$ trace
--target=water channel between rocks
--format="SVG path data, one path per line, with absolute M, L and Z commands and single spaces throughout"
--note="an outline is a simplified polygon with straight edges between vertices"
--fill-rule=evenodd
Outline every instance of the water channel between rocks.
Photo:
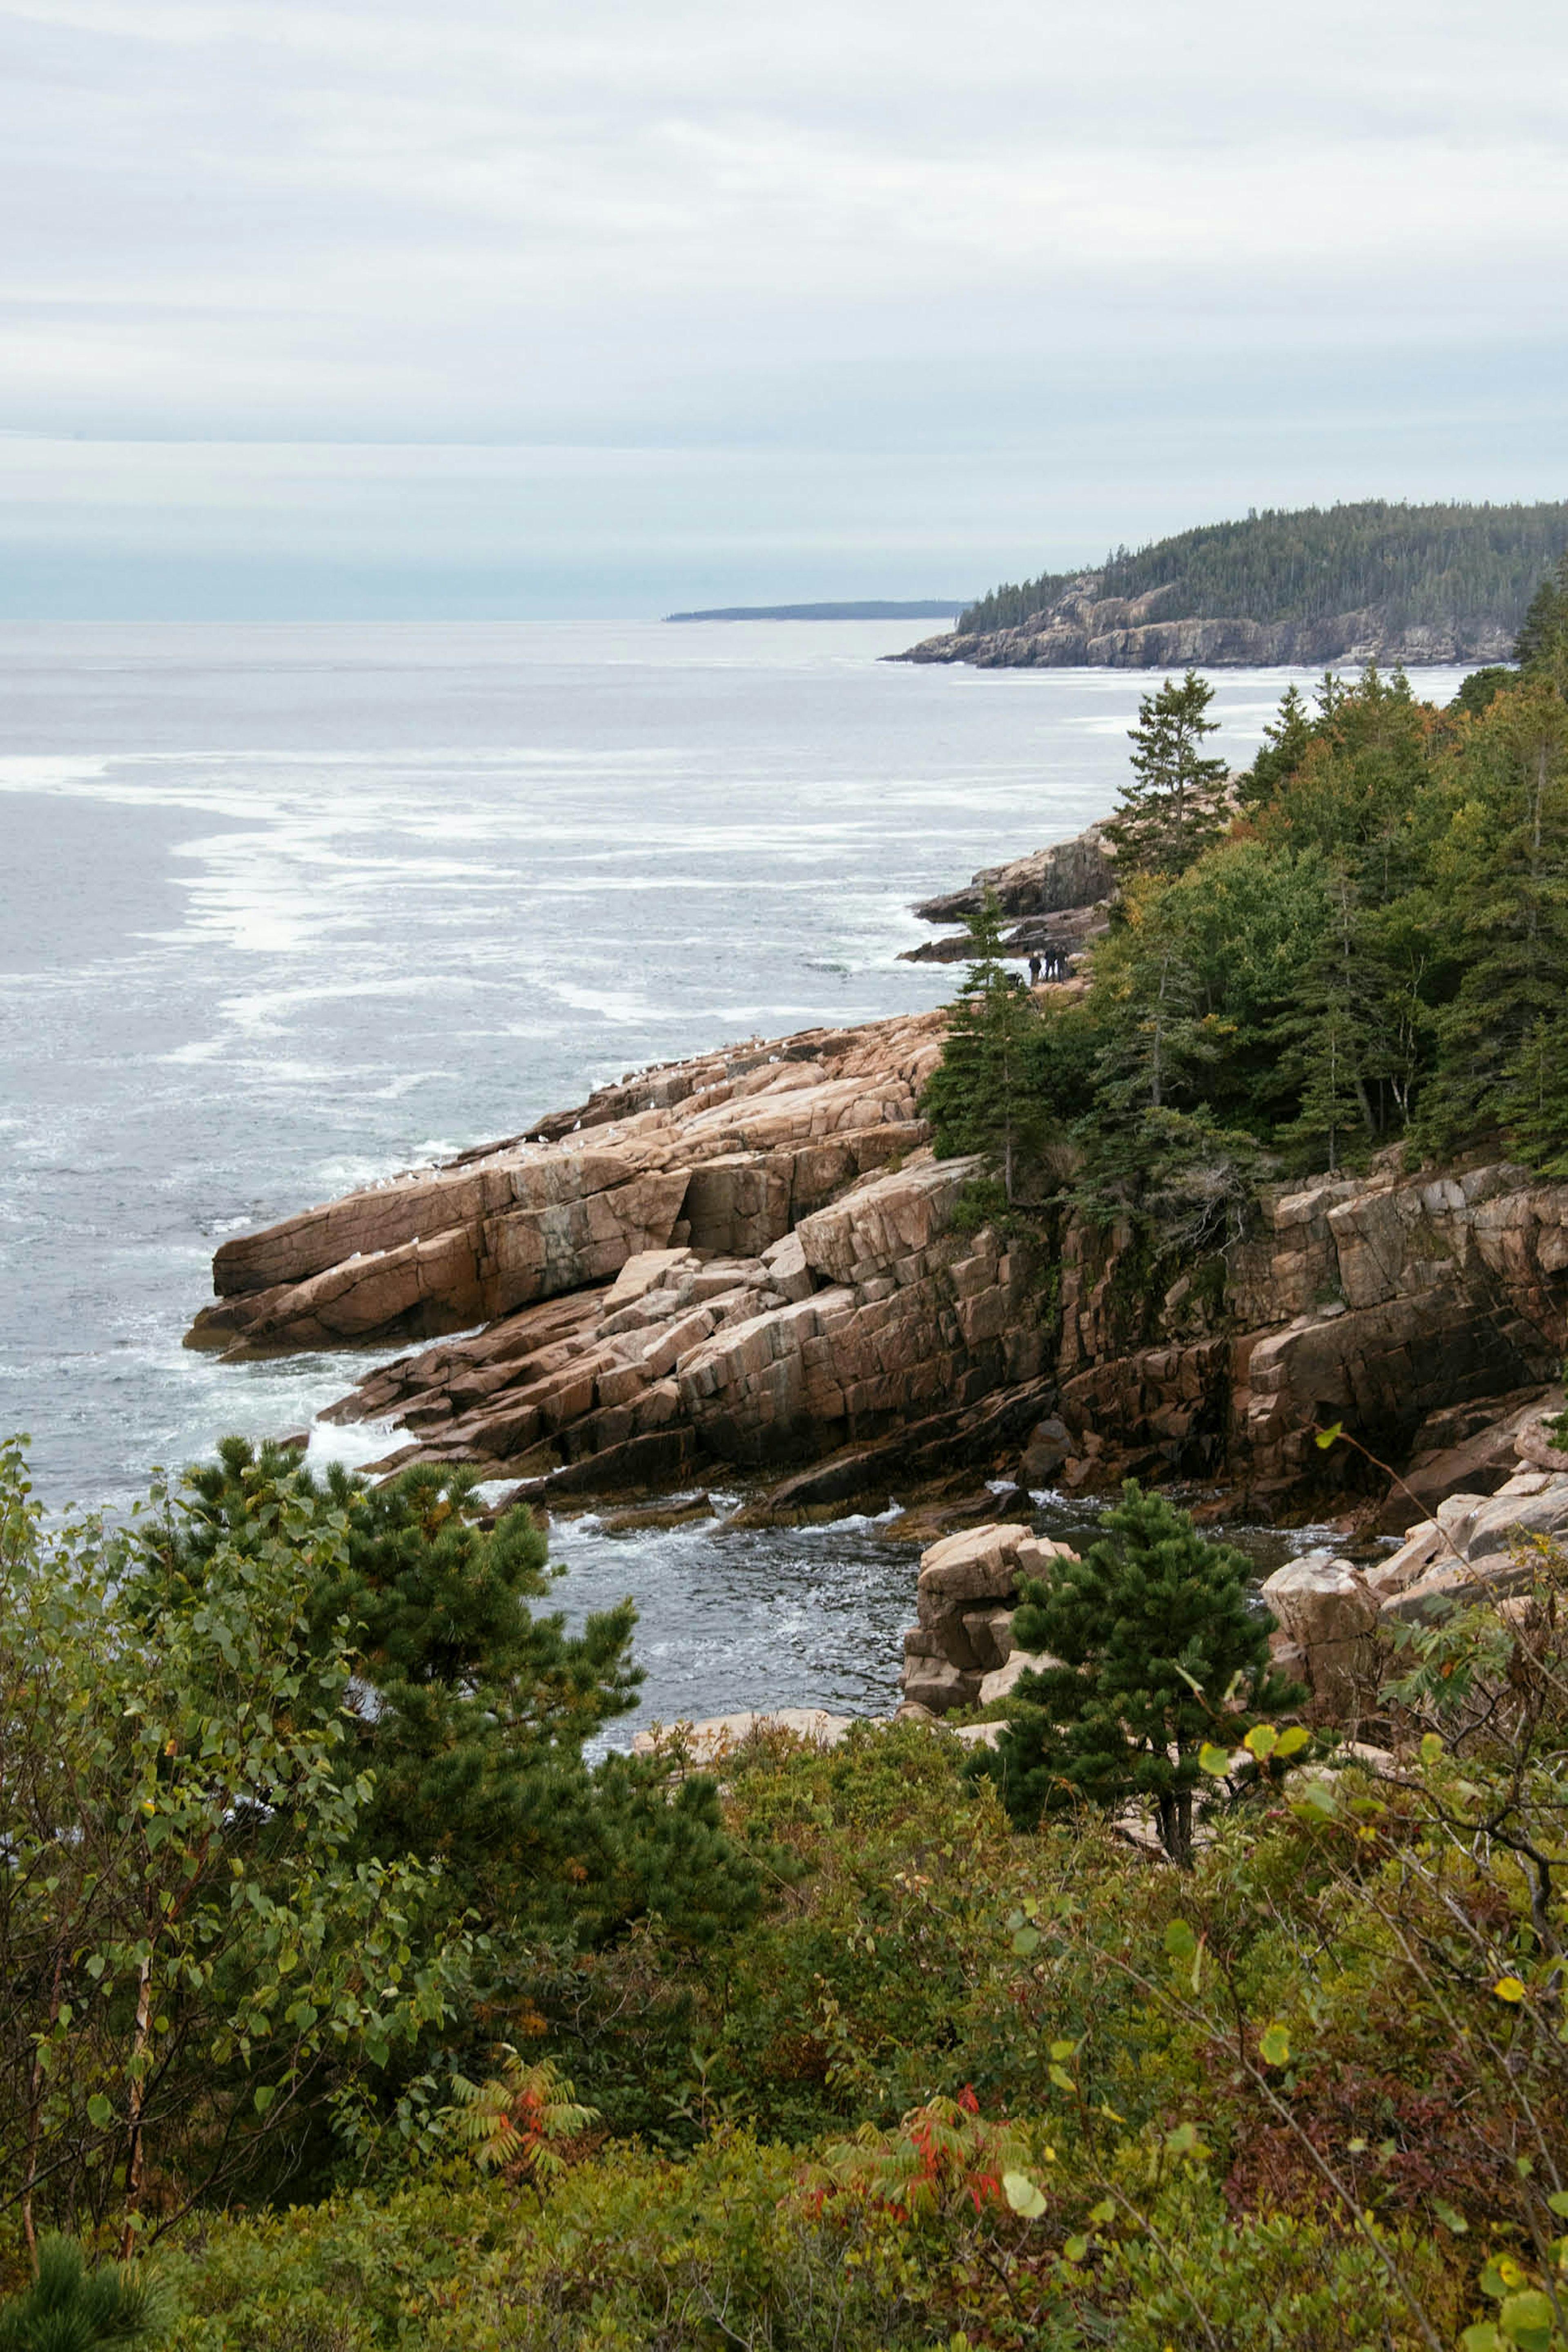
M 810 1707 L 847 1716 L 887 1716 L 899 1705 L 903 1631 L 914 1622 L 920 1547 L 889 1533 L 898 1506 L 877 1517 L 852 1516 L 816 1526 L 766 1528 L 726 1525 L 741 1496 L 710 1488 L 715 1516 L 661 1529 L 612 1534 L 598 1513 L 550 1521 L 550 1558 L 565 1568 L 555 1602 L 572 1626 L 633 1594 L 644 1617 L 634 1649 L 647 1676 L 637 1708 L 608 1727 L 601 1745 L 624 1748 L 648 1726 L 746 1710 Z M 1283 1561 L 1325 1539 L 1321 1529 L 1215 1528 L 1214 1536 L 1248 1552 L 1261 1579 Z M 1047 1496 L 1037 1500 L 1035 1528 L 1081 1549 L 1095 1538 L 1104 1505 Z

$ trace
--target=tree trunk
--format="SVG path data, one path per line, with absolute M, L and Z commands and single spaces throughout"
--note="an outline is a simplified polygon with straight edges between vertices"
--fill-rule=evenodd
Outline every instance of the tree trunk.
M 124 2217 L 119 2259 L 128 2261 L 135 2250 L 136 2224 L 143 2185 L 144 2152 L 142 2124 L 144 2071 L 142 2064 L 151 2040 L 153 1993 L 153 1954 L 151 1945 L 139 1971 L 138 1992 L 129 2076 L 129 2092 Z

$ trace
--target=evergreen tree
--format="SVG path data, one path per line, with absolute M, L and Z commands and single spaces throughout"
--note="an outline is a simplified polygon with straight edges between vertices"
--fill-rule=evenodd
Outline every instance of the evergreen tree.
M 1568 690 L 1564 671 L 1568 664 L 1568 554 L 1564 554 L 1539 587 L 1527 611 L 1516 643 L 1514 659 L 1523 667 L 1540 672 L 1550 671 L 1561 690 Z
M 1376 1131 L 1363 1070 L 1366 1048 L 1366 999 L 1358 982 L 1351 886 L 1343 874 L 1337 877 L 1331 898 L 1332 921 L 1319 950 L 1301 975 L 1294 1003 L 1275 1025 L 1276 1038 L 1283 1049 L 1279 1072 L 1299 1093 L 1297 1115 L 1277 1131 L 1279 1142 L 1304 1148 L 1312 1165 L 1322 1152 L 1330 1173 L 1340 1168 L 1346 1137 Z
M 1519 670 L 1505 665 L 1490 665 L 1471 671 L 1463 679 L 1448 707 L 1449 710 L 1478 717 L 1490 706 L 1500 693 L 1510 690 L 1518 681 Z
M 1247 1720 L 1226 1710 L 1238 1705 L 1254 1716 L 1277 1713 L 1300 1696 L 1270 1666 L 1268 1639 L 1273 1622 L 1248 1602 L 1251 1565 L 1241 1552 L 1200 1538 L 1187 1516 L 1131 1480 L 1084 1559 L 1054 1561 L 1048 1580 L 1026 1580 L 1012 1628 L 1016 1646 L 1050 1655 L 1053 1664 L 1023 1676 L 1014 1691 L 1014 1715 L 994 1750 L 977 1756 L 972 1770 L 996 1780 L 1011 1817 L 1021 1827 L 1033 1827 L 1044 1811 L 1086 1801 L 1110 1808 L 1139 1798 L 1152 1801 L 1165 1852 L 1182 1867 L 1191 1862 L 1194 1792 L 1200 1783 L 1199 1749 L 1205 1741 L 1239 1739 Z
M 634 1704 L 642 1675 L 629 1659 L 636 1612 L 628 1600 L 568 1635 L 563 1616 L 530 1607 L 553 1586 L 543 1537 L 523 1507 L 481 1527 L 472 1469 L 416 1465 L 375 1487 L 333 1465 L 322 1486 L 276 1449 L 227 1439 L 216 1465 L 190 1474 L 190 1509 L 165 1525 L 147 1560 L 144 1606 L 198 1586 L 212 1554 L 266 1545 L 271 1527 L 257 1504 L 283 1480 L 291 1493 L 333 1504 L 347 1519 L 344 1558 L 312 1591 L 310 1621 L 321 1643 L 347 1623 L 361 1662 L 342 1772 L 368 1780 L 353 1850 L 367 1856 L 412 1854 L 440 1865 L 449 1902 L 493 1928 L 569 1929 L 596 1940 L 652 1907 L 697 1941 L 756 1907 L 756 1873 L 722 1838 L 712 1783 L 697 1776 L 674 1788 L 664 1766 L 613 1757 L 592 1770 L 583 1760 L 584 1743 Z
M 1562 1038 L 1568 990 L 1568 708 L 1550 684 L 1532 677 L 1494 704 L 1479 725 L 1466 772 L 1467 791 L 1443 848 L 1440 884 L 1449 919 L 1458 929 L 1461 975 L 1453 1002 L 1436 1014 L 1439 1057 L 1422 1122 L 1430 1139 L 1445 1149 L 1467 1143 L 1479 1131 L 1500 1128 L 1542 1164 L 1568 1148 L 1568 1126 L 1557 1127 L 1559 1087 L 1552 1076 L 1552 1040 Z
M 1002 960 L 1002 917 L 994 893 L 986 891 L 981 910 L 967 923 L 973 955 L 950 1015 L 942 1061 L 927 1084 L 921 1107 L 933 1126 L 935 1149 L 939 1158 L 981 1151 L 999 1162 L 1006 1200 L 1013 1201 L 1020 1156 L 1038 1141 L 1042 1122 L 1041 1107 L 1034 1090 L 1031 1045 L 1041 1026 L 1041 1016 L 1022 980 Z
M 1285 690 L 1276 719 L 1264 725 L 1265 741 L 1241 782 L 1238 797 L 1243 807 L 1253 810 L 1272 801 L 1279 786 L 1299 769 L 1314 737 L 1313 723 L 1306 703 L 1294 682 Z
M 1228 771 L 1225 761 L 1204 754 L 1204 740 L 1218 730 L 1218 721 L 1206 716 L 1215 689 L 1192 668 L 1179 686 L 1167 677 L 1157 693 L 1142 698 L 1138 723 L 1131 731 L 1134 781 L 1123 788 L 1116 814 L 1103 828 L 1115 848 L 1120 876 L 1180 874 L 1221 836 L 1227 820 L 1221 792 Z
M 150 2281 L 127 2268 L 108 2264 L 89 2272 L 79 2245 L 66 2236 L 49 2235 L 38 2245 L 35 2275 L 29 2287 L 0 2305 L 0 2352 L 99 2352 L 99 2347 L 144 2346 L 166 2333 L 168 2314 Z

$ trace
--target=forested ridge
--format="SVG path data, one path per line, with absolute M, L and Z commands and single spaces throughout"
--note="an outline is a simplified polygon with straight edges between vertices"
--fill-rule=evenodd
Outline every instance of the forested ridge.
M 1486 614 L 1510 631 L 1518 626 L 1542 575 L 1568 547 L 1568 502 L 1412 505 L 1377 500 L 1289 511 L 1268 509 L 1242 520 L 1201 526 L 1131 551 L 1119 547 L 1097 565 L 997 587 L 965 610 L 957 626 L 964 634 L 1018 626 L 1089 577 L 1096 597 L 1136 599 L 1163 590 L 1151 616 L 1162 620 L 1237 617 L 1261 623 L 1304 621 L 1378 606 L 1392 629 Z

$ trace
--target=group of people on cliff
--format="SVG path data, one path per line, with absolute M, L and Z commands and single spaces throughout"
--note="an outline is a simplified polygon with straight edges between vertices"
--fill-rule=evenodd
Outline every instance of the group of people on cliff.
M 1043 979 L 1047 983 L 1066 981 L 1069 971 L 1068 960 L 1066 950 L 1058 947 L 1048 945 L 1042 950 L 1031 952 L 1028 958 L 1029 982 L 1031 988 L 1040 985 Z

